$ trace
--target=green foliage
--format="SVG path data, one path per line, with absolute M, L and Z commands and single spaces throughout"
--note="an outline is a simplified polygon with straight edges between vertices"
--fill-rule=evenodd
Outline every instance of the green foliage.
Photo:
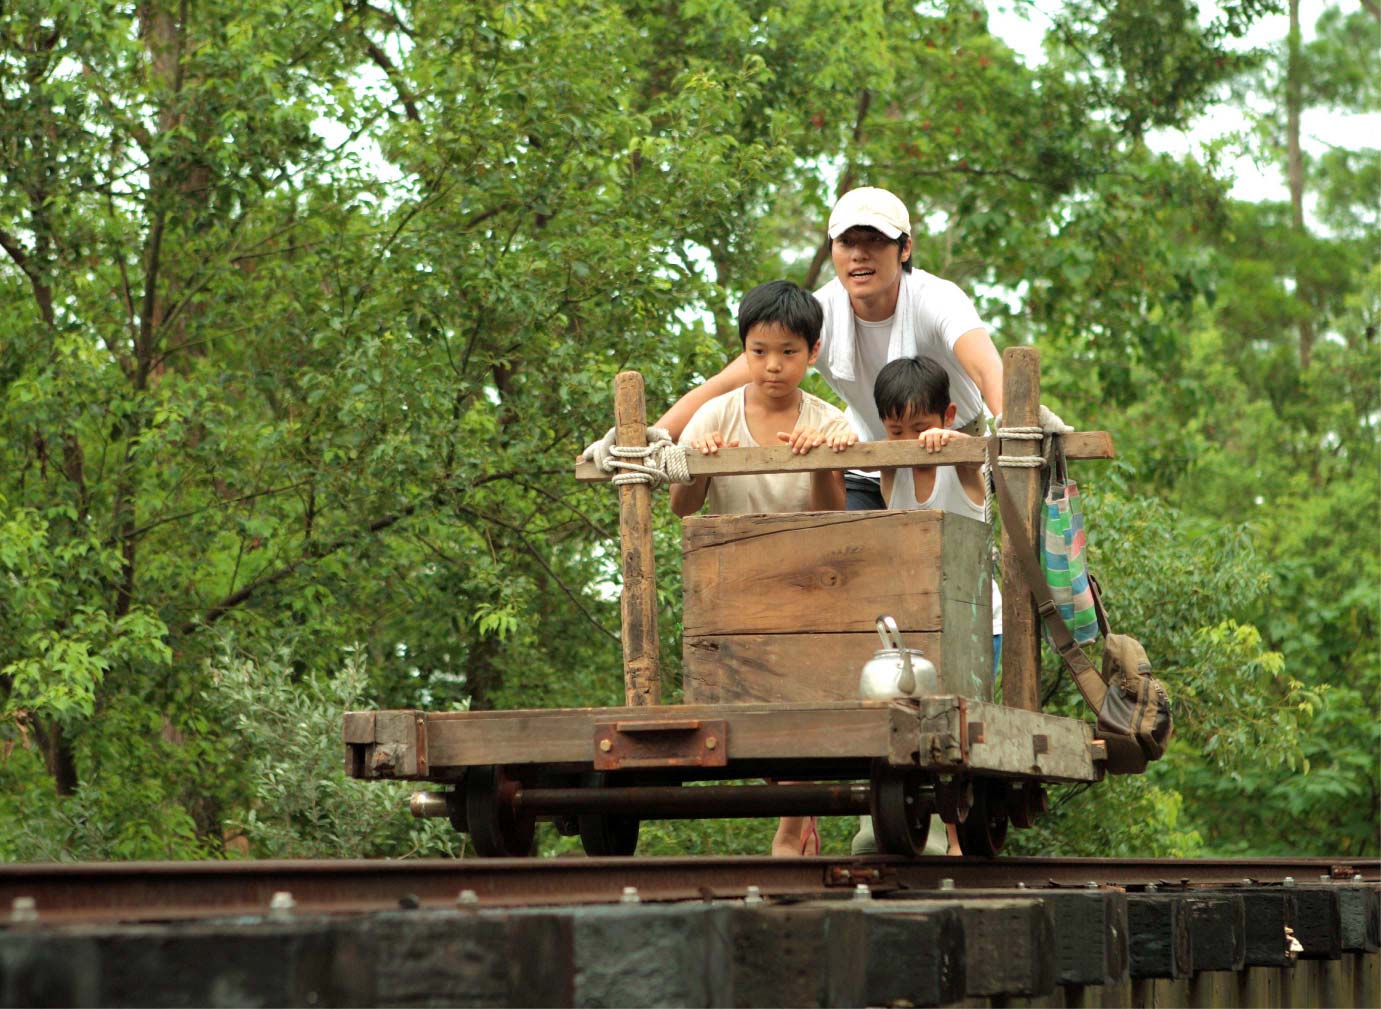
M 1201 837 L 1185 809 L 1186 801 L 1181 792 L 1158 783 L 1157 770 L 1144 775 L 1112 777 L 1093 787 L 1065 786 L 1053 789 L 1050 812 L 1028 831 L 1010 831 L 1005 850 L 1013 854 L 1077 857 L 1189 858 L 1206 854 Z
M 1119 622 L 1145 638 L 1182 705 L 1180 739 L 1149 781 L 1114 784 L 1126 816 L 1093 791 L 1064 803 L 1041 843 L 1071 849 L 1081 831 L 1118 850 L 1245 850 L 1267 846 L 1272 820 L 1298 812 L 1319 826 L 1319 845 L 1375 851 L 1378 567 L 1376 153 L 1338 150 L 1308 165 L 1326 234 L 1301 233 L 1283 206 L 1232 202 L 1213 151 L 1201 162 L 1151 153 L 1147 131 L 1186 126 L 1233 82 L 1275 101 L 1281 93 L 1278 53 L 1239 55 L 1232 41 L 1279 4 L 1225 3 L 1210 21 L 1182 0 L 1061 6 L 1050 25 L 1044 61 L 1030 67 L 989 30 L 985 4 L 742 0 L 682 4 L 509 2 L 88 4 L 22 0 L 0 15 L 0 705 L 0 817 L 22 826 L 0 836 L 0 857 L 219 857 L 240 836 L 255 854 L 440 851 L 456 839 L 409 825 L 392 791 L 339 778 L 336 718 L 347 704 L 440 709 L 610 704 L 621 698 L 615 499 L 569 480 L 573 452 L 609 424 L 611 378 L 625 366 L 643 371 L 653 414 L 737 349 L 731 307 L 752 284 L 784 275 L 819 284 L 824 220 L 837 188 L 871 182 L 905 193 L 917 212 L 916 262 L 979 292 L 1000 343 L 1042 347 L 1047 395 L 1069 419 L 1115 431 L 1125 467 L 1089 483 L 1093 548 Z M 1374 56 L 1347 43 L 1357 17 L 1330 12 L 1307 50 L 1310 107 L 1374 108 Z M 655 534 L 668 700 L 679 695 L 679 523 L 658 508 Z M 645 850 L 765 851 L 772 824 L 649 825 Z M 1317 320 L 1313 361 L 1301 369 L 1293 333 L 1302 319 Z M 1258 154 L 1271 159 L 1283 148 L 1266 114 Z M 827 824 L 826 849 L 844 850 L 852 825 Z
M 241 835 L 253 857 L 308 858 L 441 856 L 458 853 L 459 839 L 446 821 L 414 820 L 404 814 L 411 789 L 403 782 L 371 783 L 347 778 L 342 767 L 340 728 L 345 711 L 373 708 L 364 693 L 367 683 L 364 656 L 356 649 L 346 649 L 342 666 L 331 678 L 295 675 L 290 654 L 280 654 L 259 662 L 239 654 L 230 646 L 209 665 L 211 685 L 204 695 L 209 716 L 223 719 L 229 728 L 222 741 L 243 756 L 242 773 L 249 786 L 244 806 L 230 811 L 223 821 L 227 835 Z

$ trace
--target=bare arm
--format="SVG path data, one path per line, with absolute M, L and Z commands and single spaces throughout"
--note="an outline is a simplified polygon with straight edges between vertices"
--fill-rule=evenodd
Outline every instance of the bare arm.
M 654 426 L 667 429 L 673 440 L 678 440 L 686 425 L 699 407 L 714 397 L 748 384 L 750 377 L 745 355 L 741 354 L 722 370 L 698 387 L 687 392 L 655 422 Z
M 811 489 L 808 508 L 812 511 L 842 511 L 846 509 L 846 493 L 842 471 L 812 471 L 811 476 Z
M 711 477 L 697 477 L 689 484 L 673 484 L 670 488 L 670 507 L 674 513 L 683 518 L 698 512 L 705 502 Z M 725 439 L 720 431 L 703 432 L 703 426 L 701 430 L 689 432 L 685 449 L 707 455 L 717 455 L 720 448 L 727 447 L 733 448 L 739 445 L 739 439 Z
M 697 477 L 692 484 L 673 484 L 670 488 L 670 507 L 675 514 L 683 518 L 697 513 L 704 504 L 710 482 L 710 477 Z
M 1002 362 L 986 329 L 976 328 L 962 334 L 954 345 L 954 353 L 960 365 L 977 386 L 984 401 L 995 417 L 1003 411 L 1003 369 Z

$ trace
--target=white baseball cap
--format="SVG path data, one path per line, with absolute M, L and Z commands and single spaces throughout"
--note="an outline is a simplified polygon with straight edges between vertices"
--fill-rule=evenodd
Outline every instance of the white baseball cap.
M 905 204 L 888 190 L 872 187 L 860 187 L 845 193 L 837 202 L 831 213 L 828 224 L 828 236 L 833 240 L 852 227 L 864 226 L 874 228 L 892 240 L 911 232 L 909 213 Z

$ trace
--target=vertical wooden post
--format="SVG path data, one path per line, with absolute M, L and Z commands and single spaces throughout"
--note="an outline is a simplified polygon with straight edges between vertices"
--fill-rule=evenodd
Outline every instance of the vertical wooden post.
M 1003 581 L 1002 701 L 1006 706 L 1039 711 L 1040 632 L 1039 617 L 1021 565 L 1012 548 L 1010 537 L 1002 536 L 1001 562 Z M 1004 351 L 1003 425 L 1010 427 L 1039 426 L 1040 386 L 1039 353 L 1035 348 L 1017 347 Z M 1039 548 L 1041 496 L 1041 471 L 1037 468 L 1004 467 L 1003 474 L 1030 543 Z M 1013 456 L 1040 455 L 1041 441 L 1007 440 L 1000 442 L 1000 454 Z
M 629 707 L 660 704 L 659 642 L 651 508 L 651 489 L 647 483 L 619 485 L 619 513 L 623 584 L 621 599 L 622 638 L 626 703 Z M 646 415 L 643 378 L 636 370 L 617 374 L 615 388 L 616 439 L 619 446 L 646 446 Z

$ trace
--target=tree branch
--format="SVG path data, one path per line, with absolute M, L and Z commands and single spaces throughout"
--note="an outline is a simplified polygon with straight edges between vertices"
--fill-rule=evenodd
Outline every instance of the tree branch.
M 352 545 L 363 538 L 385 530 L 416 514 L 425 507 L 440 503 L 449 491 L 448 487 L 440 487 L 424 498 L 396 512 L 376 518 L 362 530 L 327 543 L 309 544 L 300 556 L 271 572 L 260 574 L 240 589 L 228 594 L 210 607 L 198 618 L 184 622 L 178 629 L 181 634 L 189 635 L 202 628 L 210 626 L 239 606 L 248 601 L 260 590 L 283 581 L 308 562 L 320 560 Z M 468 485 L 473 489 L 488 483 L 531 475 L 527 472 L 510 471 L 485 475 Z
M 414 96 L 400 79 L 399 72 L 387 55 L 374 41 L 366 37 L 366 49 L 373 62 L 382 69 L 397 93 L 404 107 L 408 119 L 414 122 L 421 122 Z
M 179 629 L 180 633 L 189 635 L 202 627 L 208 627 L 254 596 L 257 591 L 282 581 L 294 573 L 307 562 L 323 559 L 356 542 L 364 535 L 370 535 L 382 531 L 415 514 L 419 506 L 414 504 L 393 514 L 383 516 L 371 522 L 361 534 L 340 538 L 328 544 L 312 544 L 297 558 L 274 571 L 258 576 L 240 589 L 226 596 L 209 608 L 199 619 L 185 622 Z
M 831 241 L 827 233 L 816 251 L 808 268 L 803 284 L 807 289 L 813 289 L 816 285 L 825 263 L 830 257 Z M 851 133 L 851 142 L 855 147 L 861 143 L 864 125 L 871 102 L 871 92 L 865 88 L 860 94 L 856 110 L 855 123 Z M 835 194 L 836 201 L 855 186 L 856 166 L 851 159 L 841 176 Z
M 54 324 L 51 288 L 42 279 L 18 240 L 6 231 L 0 228 L 0 245 L 30 282 L 42 319 L 51 328 Z
M 513 533 L 523 547 L 553 580 L 585 619 L 599 631 L 616 643 L 620 641 L 619 637 L 601 624 L 593 615 L 586 610 L 580 598 L 561 578 L 551 567 L 527 538 L 522 529 L 504 521 L 461 505 L 458 510 L 474 518 L 497 526 Z

